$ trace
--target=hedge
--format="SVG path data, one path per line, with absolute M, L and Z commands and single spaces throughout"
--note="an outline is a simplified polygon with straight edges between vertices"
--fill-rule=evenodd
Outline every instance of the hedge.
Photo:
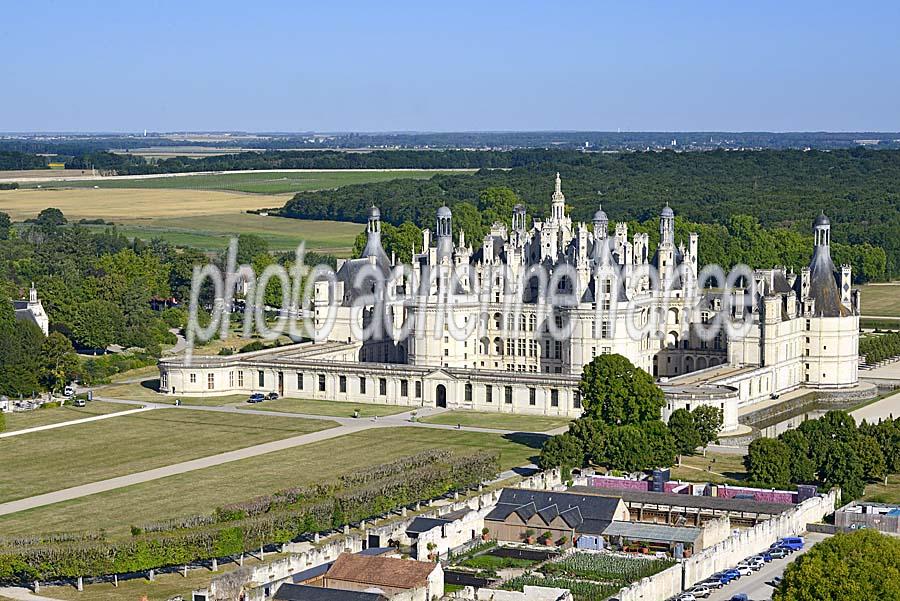
M 429 451 L 389 464 L 374 467 L 366 471 L 382 476 L 375 479 L 357 471 L 333 484 L 285 491 L 225 508 L 219 508 L 212 516 L 194 516 L 136 527 L 132 539 L 120 542 L 106 541 L 102 534 L 66 535 L 29 540 L 0 541 L 0 583 L 7 584 L 136 572 L 234 555 L 268 545 L 289 542 L 304 534 L 335 528 L 379 515 L 398 507 L 476 485 L 495 475 L 499 470 L 496 455 L 486 452 L 458 456 Z

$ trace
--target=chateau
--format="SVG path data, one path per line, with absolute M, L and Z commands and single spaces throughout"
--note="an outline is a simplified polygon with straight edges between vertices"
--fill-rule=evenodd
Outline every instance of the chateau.
M 698 264 L 699 235 L 690 233 L 686 242 L 675 240 L 675 214 L 668 204 L 660 212 L 658 245 L 652 250 L 647 233 L 629 235 L 626 223 L 617 223 L 611 233 L 606 212 L 597 210 L 591 224 L 573 223 L 565 211 L 565 198 L 558 173 L 547 219 L 528 224 L 524 206 L 514 207 L 510 227 L 498 222 L 474 247 L 460 229 L 454 242 L 451 209 L 438 208 L 434 232 L 426 230 L 409 266 L 401 273 L 382 248 L 380 211 L 372 206 L 367 225 L 367 243 L 360 258 L 341 262 L 332 282 L 316 280 L 314 297 L 304 310 L 318 328 L 331 324 L 325 339 L 235 356 L 160 360 L 160 391 L 192 396 L 273 391 L 291 397 L 576 417 L 581 411 L 577 388 L 583 366 L 599 354 L 617 353 L 658 378 L 668 398 L 663 419 L 676 408 L 710 404 L 723 408 L 726 432 L 737 427 L 738 408 L 799 388 L 851 390 L 857 385 L 859 293 L 851 287 L 851 267 L 835 268 L 830 255 L 830 222 L 823 213 L 813 222 L 814 248 L 811 263 L 798 274 L 778 266 L 710 280 Z

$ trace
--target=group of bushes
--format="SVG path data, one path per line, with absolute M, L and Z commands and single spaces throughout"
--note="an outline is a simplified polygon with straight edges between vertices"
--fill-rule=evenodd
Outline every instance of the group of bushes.
M 872 336 L 861 339 L 859 343 L 859 354 L 865 356 L 865 359 L 868 364 L 874 364 L 896 356 L 900 355 L 900 332 L 894 332 L 876 336 Z
M 84 360 L 78 370 L 78 377 L 82 383 L 89 386 L 109 382 L 113 376 L 130 370 L 157 364 L 157 358 L 146 352 L 130 354 L 111 354 L 88 358 Z
M 14 583 L 140 571 L 234 555 L 263 546 L 288 542 L 304 534 L 336 528 L 381 514 L 398 507 L 476 485 L 496 474 L 498 470 L 497 456 L 487 451 L 465 456 L 428 451 L 391 463 L 371 468 L 371 477 L 365 471 L 355 472 L 333 483 L 286 491 L 217 509 L 213 515 L 194 516 L 132 528 L 132 538 L 121 542 L 107 541 L 102 535 L 37 539 L 33 544 L 14 544 L 0 540 L 0 583 Z

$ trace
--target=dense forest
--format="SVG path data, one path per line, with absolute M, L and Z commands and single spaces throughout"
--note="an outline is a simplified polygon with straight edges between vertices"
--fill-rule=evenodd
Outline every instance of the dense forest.
M 526 205 L 531 216 L 541 218 L 547 214 L 555 171 L 562 172 L 564 192 L 574 220 L 589 222 L 600 203 L 613 221 L 647 222 L 655 218 L 667 200 L 683 220 L 717 227 L 709 231 L 738 233 L 743 226 L 735 223 L 735 215 L 749 215 L 766 230 L 777 246 L 791 231 L 805 236 L 811 251 L 811 222 L 822 209 L 831 218 L 833 241 L 843 245 L 868 245 L 884 249 L 887 261 L 883 272 L 868 268 L 868 280 L 900 275 L 900 152 L 857 149 L 831 152 L 773 151 L 743 152 L 590 154 L 561 152 L 544 161 L 507 170 L 482 170 L 471 176 L 438 175 L 428 180 L 401 180 L 344 187 L 336 190 L 298 193 L 280 212 L 286 216 L 311 219 L 329 219 L 364 222 L 370 205 L 379 205 L 384 220 L 395 225 L 408 221 L 420 227 L 431 227 L 437 207 L 445 203 L 452 207 L 466 203 L 484 211 L 480 196 L 489 188 L 509 188 Z M 753 245 L 752 238 L 737 236 L 743 245 Z M 856 265 L 857 273 L 863 273 L 862 265 Z M 713 250 L 707 235 L 707 250 Z

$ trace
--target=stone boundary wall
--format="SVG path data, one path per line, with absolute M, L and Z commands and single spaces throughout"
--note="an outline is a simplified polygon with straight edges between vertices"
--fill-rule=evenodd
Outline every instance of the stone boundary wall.
M 840 489 L 834 489 L 828 493 L 810 498 L 782 514 L 760 523 L 753 527 L 733 534 L 721 542 L 652 577 L 643 579 L 621 590 L 615 598 L 621 601 L 662 601 L 704 580 L 716 572 L 733 567 L 746 557 L 763 551 L 778 539 L 787 536 L 797 535 L 807 530 L 807 524 L 819 522 L 827 515 L 834 513 L 836 501 L 840 494 Z
M 497 489 L 464 498 L 455 493 L 453 500 L 438 499 L 423 511 L 417 511 L 413 516 L 404 508 L 401 512 L 382 517 L 388 521 L 379 525 L 378 520 L 362 522 L 353 533 L 347 525 L 342 533 L 335 538 L 319 541 L 319 534 L 314 535 L 314 542 L 289 543 L 282 546 L 281 551 L 292 555 L 270 562 L 241 568 L 213 579 L 208 589 L 194 592 L 206 593 L 208 601 L 238 601 L 244 593 L 243 601 L 266 601 L 266 590 L 272 595 L 282 583 L 290 581 L 294 574 L 334 560 L 343 552 L 361 552 L 372 534 L 380 536 L 384 546 L 388 538 L 398 540 L 405 535 L 405 530 L 416 517 L 439 517 L 458 510 L 468 508 L 479 512 L 495 505 L 499 498 L 501 490 Z M 561 472 L 557 469 L 535 474 L 522 480 L 516 487 L 543 490 L 553 489 L 562 485 Z

